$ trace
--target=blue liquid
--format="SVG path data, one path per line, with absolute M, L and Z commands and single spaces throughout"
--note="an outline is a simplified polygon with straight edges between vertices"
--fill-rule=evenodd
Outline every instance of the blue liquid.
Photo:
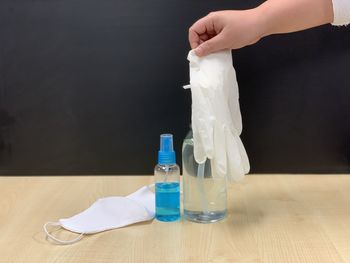
M 164 182 L 160 183 L 156 183 L 156 219 L 160 221 L 170 222 L 180 219 L 180 188 L 178 182 Z

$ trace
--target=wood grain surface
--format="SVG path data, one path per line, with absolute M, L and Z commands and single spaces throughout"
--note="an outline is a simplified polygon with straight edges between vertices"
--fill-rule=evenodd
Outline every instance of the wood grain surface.
M 52 221 L 71 216 L 87 208 L 98 198 L 115 195 L 126 195 L 153 181 L 151 176 L 88 176 L 20 177 L 0 177 L 0 262 L 121 262 L 276 262 L 281 263 L 312 262 L 350 262 L 350 176 L 344 175 L 249 175 L 242 182 L 231 185 L 229 191 L 229 216 L 222 222 L 204 225 L 182 220 L 174 223 L 167 223 L 152 221 L 84 237 L 80 242 L 72 245 L 56 245 L 46 239 L 42 227 L 46 221 Z M 59 229 L 53 233 L 64 240 L 77 235 Z

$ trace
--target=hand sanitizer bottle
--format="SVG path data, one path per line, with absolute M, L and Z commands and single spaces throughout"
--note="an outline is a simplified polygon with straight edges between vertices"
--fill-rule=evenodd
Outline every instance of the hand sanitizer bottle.
M 225 218 L 227 214 L 227 185 L 226 178 L 217 176 L 214 175 L 215 171 L 211 169 L 211 160 L 207 159 L 205 163 L 201 164 L 197 163 L 194 156 L 194 143 L 192 129 L 186 137 L 183 144 L 182 156 L 183 164 L 182 168 L 183 173 L 182 177 L 183 189 L 183 197 L 184 219 L 195 222 L 202 223 L 211 223 L 219 221 Z
M 158 153 L 158 163 L 155 167 L 154 173 L 155 177 L 156 206 L 156 219 L 160 221 L 170 222 L 180 219 L 180 169 L 176 162 L 176 158 L 175 153 L 173 149 L 173 136 L 170 134 L 162 134 L 160 137 L 160 149 Z

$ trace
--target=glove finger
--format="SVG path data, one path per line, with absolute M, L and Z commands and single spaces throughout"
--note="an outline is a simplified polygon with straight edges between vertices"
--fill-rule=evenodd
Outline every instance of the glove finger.
M 244 176 L 244 172 L 242 164 L 242 160 L 239 151 L 238 146 L 236 142 L 235 135 L 234 135 L 227 129 L 225 129 L 226 145 L 227 158 L 228 166 L 228 177 L 230 181 L 237 181 L 241 180 Z
M 192 124 L 194 144 L 194 152 L 195 158 L 198 163 L 203 163 L 207 158 L 212 156 L 212 152 L 211 148 L 212 148 L 210 141 L 211 134 L 210 128 L 210 124 L 207 120 L 209 113 L 207 108 L 205 99 L 203 97 L 200 86 L 195 85 L 191 85 L 192 101 Z
M 239 151 L 242 161 L 243 169 L 245 174 L 249 173 L 250 169 L 250 164 L 247 153 L 243 144 L 239 136 L 236 136 L 236 140 L 238 147 Z
M 213 114 L 211 110 L 210 104 L 209 104 L 207 99 L 204 97 L 202 88 L 199 86 L 195 86 L 191 89 L 192 91 L 192 121 L 197 124 L 197 134 L 200 138 L 201 146 L 204 150 L 207 157 L 212 159 L 213 153 Z
M 236 77 L 236 73 L 234 68 L 235 67 L 231 66 L 227 70 L 225 75 L 227 79 L 227 81 L 225 81 L 225 89 L 227 93 L 228 103 L 232 122 L 239 135 L 241 134 L 242 130 L 242 121 L 239 102 L 239 92 L 238 85 Z
M 197 163 L 204 163 L 207 158 L 205 150 L 202 143 L 201 138 L 199 134 L 196 130 L 194 126 L 193 129 L 193 134 L 194 152 L 194 156 Z
M 214 160 L 216 174 L 220 177 L 226 176 L 227 172 L 227 166 L 226 149 L 226 145 L 224 133 L 224 129 L 223 125 L 216 121 L 214 124 L 214 156 L 215 156 Z

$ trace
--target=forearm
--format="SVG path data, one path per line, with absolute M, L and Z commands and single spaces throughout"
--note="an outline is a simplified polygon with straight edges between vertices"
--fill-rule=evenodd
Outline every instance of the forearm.
M 255 8 L 246 10 L 230 10 L 214 12 L 202 18 L 192 25 L 189 31 L 189 40 L 192 50 L 193 48 L 198 56 L 204 56 L 225 49 L 238 49 L 255 43 L 267 35 L 293 32 L 331 23 L 334 25 L 343 25 L 350 24 L 350 0 L 265 0 L 267 1 Z
M 265 36 L 273 34 L 294 32 L 333 22 L 333 11 L 332 0 L 268 0 L 254 10 L 260 18 L 262 36 Z

